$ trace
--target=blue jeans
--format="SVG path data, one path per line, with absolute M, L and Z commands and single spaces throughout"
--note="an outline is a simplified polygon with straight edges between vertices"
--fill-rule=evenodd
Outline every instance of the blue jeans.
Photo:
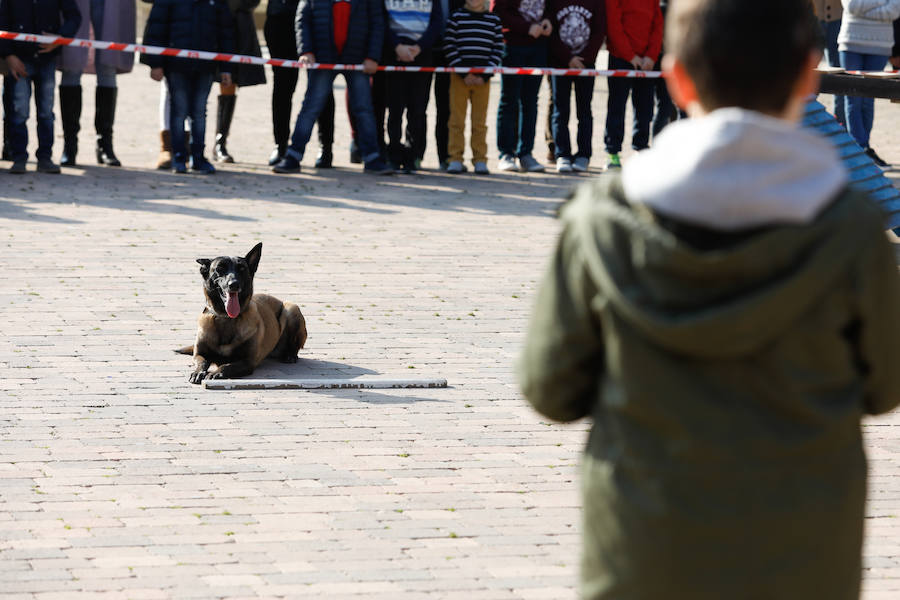
M 497 145 L 501 156 L 522 157 L 532 155 L 536 127 L 538 94 L 543 77 L 539 76 L 511 75 L 503 75 L 501 79 L 501 89 L 497 120 Z M 518 67 L 542 67 L 546 65 L 547 57 L 547 44 L 542 40 L 532 45 L 526 46 L 507 45 L 503 66 Z
M 632 149 L 641 150 L 648 147 L 654 100 L 654 79 L 634 79 L 611 76 L 608 80 L 609 96 L 604 140 L 607 153 L 616 154 L 621 151 L 624 137 L 626 104 L 630 93 L 634 115 L 632 131 Z M 611 55 L 609 55 L 609 69 L 634 69 L 629 62 Z
M 347 84 L 349 109 L 356 121 L 358 144 L 362 155 L 363 161 L 367 163 L 380 158 L 380 151 L 378 146 L 370 80 L 370 76 L 360 71 L 341 71 Z M 312 130 L 329 97 L 333 97 L 333 83 L 339 71 L 311 70 L 308 73 L 308 83 L 300 112 L 297 118 L 290 145 L 286 152 L 297 160 L 302 161 L 306 146 L 311 136 Z
M 9 134 L 10 151 L 14 161 L 27 159 L 28 132 L 26 124 L 30 114 L 30 104 L 33 84 L 37 119 L 38 148 L 35 156 L 40 160 L 51 159 L 54 134 L 54 101 L 56 60 L 25 63 L 27 75 L 15 80 L 10 76 L 6 76 L 6 84 L 13 86 L 12 96 L 13 110 Z
M 595 81 L 594 77 L 552 76 L 551 82 L 553 93 L 553 110 L 551 122 L 555 148 L 555 156 L 572 159 L 569 125 L 571 92 L 574 87 L 577 122 L 577 139 L 578 151 L 575 157 L 591 158 L 592 152 L 593 118 L 591 108 Z M 593 65 L 585 65 L 586 68 L 594 68 Z
M 91 23 L 94 33 L 94 38 L 98 40 L 105 40 L 102 27 L 103 25 L 105 6 L 106 0 L 90 0 L 90 17 Z M 95 60 L 95 70 L 97 78 L 97 87 L 103 87 L 116 88 L 116 67 L 104 64 L 98 64 Z M 60 87 L 77 86 L 81 84 L 81 77 L 82 71 L 70 70 L 63 70 L 60 82 Z
M 852 96 L 845 96 L 845 112 L 847 129 L 850 134 L 863 149 L 867 149 L 869 145 L 870 134 L 874 119 L 874 98 L 868 98 Z M 885 68 L 888 57 L 881 55 L 863 54 L 841 50 L 840 55 L 841 67 L 847 70 L 872 71 L 879 71 Z
M 170 96 L 170 114 L 169 127 L 171 134 L 171 141 L 175 159 L 182 162 L 186 161 L 185 150 L 185 119 L 189 117 L 191 124 L 191 141 L 190 150 L 191 156 L 199 158 L 203 156 L 206 125 L 206 111 L 207 101 L 214 78 L 214 73 L 205 71 L 183 72 L 174 71 L 165 73 Z
M 825 58 L 828 64 L 833 67 L 841 67 L 837 40 L 841 24 L 841 20 L 826 22 L 821 20 L 820 23 L 825 40 L 825 46 L 824 50 Z M 834 114 L 838 122 L 846 127 L 845 108 L 845 101 L 844 96 L 834 95 Z

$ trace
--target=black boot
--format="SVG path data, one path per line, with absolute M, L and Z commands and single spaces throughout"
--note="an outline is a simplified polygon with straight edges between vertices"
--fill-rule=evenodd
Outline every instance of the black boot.
M 214 152 L 216 162 L 233 163 L 234 159 L 227 151 L 226 144 L 234 111 L 236 100 L 236 95 L 220 95 L 218 96 L 217 111 L 217 118 L 216 141 Z
M 82 86 L 59 86 L 59 92 L 61 119 L 64 137 L 64 144 L 60 162 L 62 166 L 75 166 L 78 147 L 78 134 L 80 130 L 80 121 L 82 110 Z
M 96 110 L 95 119 L 95 125 L 97 145 L 96 150 L 96 156 L 98 164 L 110 166 L 121 166 L 121 163 L 114 153 L 112 144 L 113 126 L 115 115 L 118 88 L 102 87 L 96 87 L 95 106 Z

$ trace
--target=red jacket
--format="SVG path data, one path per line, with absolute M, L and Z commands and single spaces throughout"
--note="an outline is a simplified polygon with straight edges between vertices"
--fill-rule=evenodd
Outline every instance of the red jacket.
M 663 19 L 659 0 L 606 0 L 607 20 L 607 47 L 612 55 L 629 62 L 634 56 L 646 56 L 657 62 L 661 51 L 663 35 Z

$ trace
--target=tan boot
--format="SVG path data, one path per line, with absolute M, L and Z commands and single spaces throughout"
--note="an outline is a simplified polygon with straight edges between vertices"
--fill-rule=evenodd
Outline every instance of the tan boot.
M 171 135 L 169 130 L 160 131 L 161 147 L 156 166 L 157 169 L 166 170 L 170 169 L 172 166 L 172 156 Z

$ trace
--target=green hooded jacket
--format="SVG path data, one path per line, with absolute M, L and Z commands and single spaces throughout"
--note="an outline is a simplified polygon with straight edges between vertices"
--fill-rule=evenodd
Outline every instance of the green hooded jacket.
M 838 166 L 829 158 L 818 171 L 806 165 L 777 165 L 770 152 L 786 143 L 774 129 L 785 125 L 733 112 L 710 134 L 702 123 L 685 124 L 620 178 L 609 177 L 581 187 L 561 214 L 563 229 L 539 294 L 518 370 L 523 394 L 540 413 L 559 421 L 593 418 L 583 469 L 584 539 L 582 597 L 588 600 L 852 599 L 859 595 L 866 478 L 860 416 L 887 412 L 900 402 L 900 287 L 894 253 L 883 232 L 883 214 L 866 196 L 847 190 L 841 177 L 825 181 Z M 787 162 L 797 150 L 826 150 L 788 127 L 802 142 L 784 150 Z M 681 137 L 689 134 L 694 145 L 707 145 L 706 151 L 686 159 Z M 797 178 L 787 167 L 806 172 L 811 179 L 788 195 Z M 761 209 L 749 203 L 768 194 L 780 201 Z M 644 178 L 661 164 L 670 170 Z

